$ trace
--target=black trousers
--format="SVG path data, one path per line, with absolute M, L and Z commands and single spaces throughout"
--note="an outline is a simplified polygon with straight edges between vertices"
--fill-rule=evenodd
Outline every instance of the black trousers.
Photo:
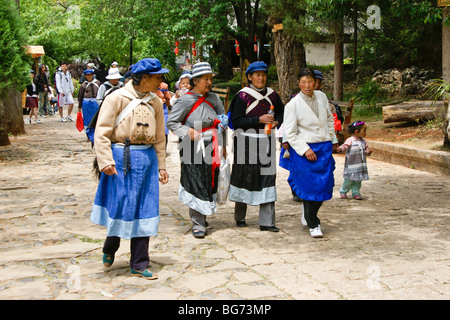
M 314 201 L 304 200 L 303 198 L 304 214 L 304 215 L 308 225 L 308 227 L 312 229 L 317 227 L 320 223 L 320 219 L 317 216 L 318 211 L 321 206 L 323 202 L 324 201 Z
M 149 237 L 137 237 L 131 239 L 130 252 L 131 250 L 130 267 L 132 269 L 139 270 L 148 268 L 150 260 L 148 250 L 149 252 Z M 103 253 L 113 255 L 119 249 L 120 245 L 120 237 L 112 236 L 108 236 L 105 241 L 103 248 Z

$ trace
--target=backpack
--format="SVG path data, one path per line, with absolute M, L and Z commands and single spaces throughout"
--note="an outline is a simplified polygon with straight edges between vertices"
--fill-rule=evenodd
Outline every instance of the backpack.
M 237 96 L 240 92 L 244 92 L 250 95 L 257 100 L 255 100 L 255 101 L 248 106 L 247 106 L 246 110 L 246 114 L 248 114 L 252 109 L 256 107 L 259 102 L 265 99 L 266 100 L 273 106 L 273 102 L 269 99 L 269 95 L 273 93 L 274 91 L 273 89 L 269 88 L 267 88 L 267 92 L 265 96 L 264 96 L 258 92 L 248 87 L 243 87 L 237 94 Z M 233 123 L 232 125 L 233 109 L 233 104 L 231 104 L 230 108 L 227 114 L 228 120 L 228 126 L 229 128 L 234 130 Z

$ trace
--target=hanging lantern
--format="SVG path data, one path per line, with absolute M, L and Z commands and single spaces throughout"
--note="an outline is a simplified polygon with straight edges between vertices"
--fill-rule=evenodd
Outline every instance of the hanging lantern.
M 196 46 L 195 40 L 192 44 L 192 48 L 194 51 L 195 48 L 195 44 Z
M 238 40 L 235 40 L 236 52 L 236 53 L 239 57 L 240 53 L 240 49 Z
M 192 52 L 193 56 L 195 57 L 197 53 L 195 49 L 193 49 Z
M 176 41 L 175 44 L 176 48 L 175 46 L 175 50 L 174 50 L 176 55 L 180 54 L 179 53 L 179 47 L 178 49 L 179 44 L 179 41 Z
M 258 50 L 257 40 L 257 36 L 255 34 L 254 37 L 254 52 L 256 53 Z

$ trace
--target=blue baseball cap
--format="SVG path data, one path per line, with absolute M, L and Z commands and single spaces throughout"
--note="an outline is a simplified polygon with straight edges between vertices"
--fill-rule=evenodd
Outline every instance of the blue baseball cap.
M 131 70 L 133 74 L 158 74 L 169 73 L 169 70 L 161 67 L 161 64 L 159 60 L 154 58 L 146 58 L 139 61 L 135 64 L 132 66 Z
M 85 76 L 87 74 L 94 74 L 94 70 L 90 69 L 87 69 L 85 70 L 84 71 Z
M 316 79 L 319 79 L 324 80 L 324 78 L 322 72 L 321 72 L 318 70 L 314 70 L 314 72 Z
M 247 75 L 256 71 L 263 71 L 267 72 L 268 71 L 268 67 L 265 62 L 261 61 L 257 61 L 252 63 L 248 66 L 248 67 L 245 74 L 247 77 Z

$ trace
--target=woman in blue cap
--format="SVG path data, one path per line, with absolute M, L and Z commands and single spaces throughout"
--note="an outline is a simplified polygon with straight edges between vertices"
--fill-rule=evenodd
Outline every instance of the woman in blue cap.
M 96 80 L 94 77 L 94 70 L 91 69 L 87 69 L 84 71 L 85 79 L 80 88 L 78 96 L 79 105 L 78 107 L 78 111 L 83 113 L 83 121 L 85 129 L 87 128 L 92 118 L 98 110 L 99 106 L 96 100 L 98 90 L 101 85 L 100 81 Z
M 168 182 L 165 159 L 165 134 L 164 113 L 162 103 L 152 91 L 156 90 L 162 81 L 162 74 L 169 71 L 161 67 L 159 60 L 147 58 L 139 61 L 132 68 L 132 79 L 124 87 L 113 92 L 105 98 L 99 113 L 95 131 L 95 149 L 99 170 L 102 171 L 91 215 L 93 222 L 107 227 L 107 236 L 103 249 L 103 264 L 108 267 L 112 265 L 115 253 L 119 247 L 121 238 L 131 239 L 131 257 L 130 262 L 131 274 L 149 279 L 156 279 L 157 275 L 149 270 L 149 237 L 157 234 L 159 222 L 159 189 L 158 180 L 164 184 Z
M 262 60 L 250 64 L 245 74 L 248 80 L 248 86 L 239 91 L 230 105 L 232 126 L 235 130 L 234 137 L 234 158 L 230 183 L 229 199 L 236 202 L 235 207 L 235 218 L 237 226 L 246 227 L 246 218 L 247 205 L 259 205 L 259 222 L 260 230 L 276 232 L 280 230 L 275 225 L 275 211 L 276 191 L 275 182 L 276 178 L 275 139 L 273 132 L 268 136 L 264 131 L 265 124 L 272 124 L 273 128 L 280 126 L 283 120 L 284 106 L 277 92 L 266 86 L 268 66 Z M 270 106 L 274 106 L 274 115 L 268 114 Z

